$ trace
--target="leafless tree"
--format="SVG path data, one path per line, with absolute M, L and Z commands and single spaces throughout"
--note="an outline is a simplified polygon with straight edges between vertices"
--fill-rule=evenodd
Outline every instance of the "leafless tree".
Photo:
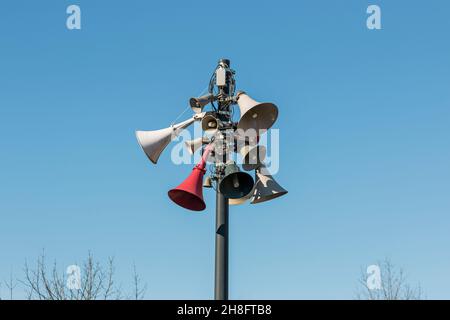
M 115 273 L 114 262 L 114 258 L 109 258 L 106 267 L 95 261 L 91 253 L 81 265 L 79 274 L 67 275 L 65 272 L 59 273 L 57 267 L 56 262 L 48 269 L 44 253 L 38 257 L 36 266 L 32 268 L 26 263 L 24 268 L 25 278 L 21 283 L 25 285 L 28 299 L 49 300 L 82 300 L 121 299 L 129 297 L 133 297 L 137 299 L 143 299 L 145 290 L 141 288 L 141 280 L 134 267 L 134 276 L 133 290 L 137 291 L 129 295 L 124 294 L 121 286 L 117 285 L 114 279 Z M 76 277 L 74 285 L 68 285 L 69 277 Z
M 142 282 L 140 277 L 138 273 L 137 274 L 136 266 L 137 265 L 133 264 L 133 294 L 132 299 L 137 300 L 141 300 L 144 298 L 147 287 L 147 286 L 145 283 L 142 287 L 141 282 Z
M 356 298 L 362 300 L 420 300 L 424 298 L 420 284 L 413 286 L 408 283 L 405 273 L 403 268 L 396 268 L 389 259 L 385 259 L 385 260 L 377 264 L 380 269 L 381 287 L 382 288 L 376 289 L 371 288 L 367 283 L 368 275 L 365 270 L 362 270 L 360 278 L 358 282 L 359 286 L 358 290 L 356 294 Z
M 17 286 L 17 282 L 14 278 L 13 280 L 13 275 L 11 271 L 9 280 L 4 282 L 6 287 L 7 288 L 9 292 L 9 296 L 10 300 L 13 300 L 13 294 L 14 290 Z

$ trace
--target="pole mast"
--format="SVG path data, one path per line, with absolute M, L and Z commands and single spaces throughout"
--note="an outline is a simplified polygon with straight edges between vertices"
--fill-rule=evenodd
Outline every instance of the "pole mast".
M 229 228 L 229 203 L 228 199 L 220 191 L 218 186 L 216 189 L 216 219 L 215 242 L 215 292 L 214 296 L 215 300 L 228 300 L 228 286 L 229 280 L 228 276 Z M 229 72 L 225 72 L 225 82 L 223 86 L 218 86 L 219 90 L 218 109 L 218 118 L 224 123 L 231 124 L 231 116 L 229 99 L 231 92 L 231 87 L 233 74 Z M 223 172 L 224 164 L 226 162 L 227 152 L 224 152 L 221 163 L 216 166 L 217 187 L 220 183 Z M 225 148 L 229 148 L 225 144 L 228 126 L 218 128 L 220 132 L 218 136 L 222 140 L 220 144 Z M 221 59 L 218 65 L 228 71 L 230 67 L 230 60 L 226 59 Z

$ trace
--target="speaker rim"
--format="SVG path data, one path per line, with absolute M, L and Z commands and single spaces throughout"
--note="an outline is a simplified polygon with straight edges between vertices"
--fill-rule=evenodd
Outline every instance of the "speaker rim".
M 247 110 L 241 117 L 239 120 L 238 124 L 237 129 L 241 129 L 245 131 L 249 129 L 253 129 L 259 132 L 261 130 L 269 130 L 273 125 L 276 121 L 278 117 L 278 107 L 273 103 L 268 102 L 264 102 L 256 105 Z M 274 113 L 274 117 L 273 121 L 269 116 L 266 121 L 265 119 L 264 125 L 265 123 L 266 125 L 258 127 L 259 128 L 249 127 L 244 127 L 243 123 L 252 121 L 251 116 L 251 110 L 255 109 L 256 108 L 260 109 L 265 108 L 269 108 L 272 110 L 265 110 L 263 111 L 270 113 L 268 114 Z
M 250 148 L 248 153 L 243 158 L 242 168 L 246 171 L 252 171 L 257 169 L 262 166 L 267 155 L 267 148 L 263 145 L 254 145 L 256 146 L 251 146 L 252 148 Z M 246 161 L 249 156 L 249 155 L 253 148 L 258 148 L 257 152 L 258 162 L 259 163 L 253 164 L 246 163 L 249 161 Z M 264 150 L 261 153 L 262 153 L 262 157 L 260 156 L 260 150 Z
M 159 158 L 164 150 L 170 142 L 170 141 L 166 144 L 165 142 L 164 145 L 165 145 L 161 150 L 157 150 L 154 155 L 155 159 L 152 159 L 152 158 L 147 152 L 139 135 L 141 132 L 143 133 L 146 131 L 138 130 L 134 132 L 137 139 L 139 145 L 144 153 L 147 157 L 153 164 L 157 164 L 157 162 L 159 159 Z
M 204 200 L 197 195 L 193 193 L 188 191 L 175 188 L 168 191 L 168 195 L 171 200 L 176 204 L 186 209 L 193 211 L 197 211 L 197 212 L 205 210 L 206 206 Z
M 254 204 L 261 203 L 263 202 L 272 200 L 284 195 L 288 193 L 287 189 L 283 191 L 277 192 L 278 193 L 262 196 L 257 199 L 255 194 L 253 197 L 253 200 L 249 203 Z
M 238 199 L 243 197 L 249 194 L 253 188 L 255 183 L 253 177 L 249 174 L 245 172 L 241 171 L 237 171 L 233 173 L 228 175 L 222 179 L 219 186 L 219 190 L 226 198 L 233 199 Z M 243 194 L 239 193 L 239 195 L 231 194 L 231 196 L 222 190 L 224 189 L 226 184 L 232 184 L 232 182 L 228 182 L 232 177 L 235 173 L 236 174 L 242 177 L 248 181 L 245 182 L 250 182 L 251 180 L 251 186 L 248 190 L 244 190 Z

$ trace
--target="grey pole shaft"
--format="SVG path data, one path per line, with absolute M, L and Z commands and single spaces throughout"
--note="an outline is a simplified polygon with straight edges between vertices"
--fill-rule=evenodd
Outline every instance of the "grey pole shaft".
M 224 195 L 217 190 L 216 195 L 216 224 L 215 247 L 215 300 L 228 300 L 228 229 L 229 206 L 228 199 L 224 197 Z
M 228 238 L 229 202 L 227 198 L 219 191 L 219 187 L 217 187 L 216 196 L 216 223 L 215 246 L 215 300 L 228 300 L 228 285 L 229 281 L 228 278 Z M 229 96 L 230 92 L 230 80 L 228 77 L 226 86 L 220 88 L 220 93 L 223 95 Z M 229 104 L 219 100 L 218 105 L 219 111 L 229 111 Z M 230 121 L 230 116 L 228 115 L 219 113 L 219 118 L 224 121 Z M 221 59 L 218 63 L 223 63 L 229 67 L 231 62 L 227 59 Z

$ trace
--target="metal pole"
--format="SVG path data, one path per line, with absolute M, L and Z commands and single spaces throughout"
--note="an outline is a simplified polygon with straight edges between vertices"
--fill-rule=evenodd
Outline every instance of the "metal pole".
M 215 246 L 215 300 L 228 300 L 228 244 L 229 244 L 228 240 L 229 230 L 228 226 L 229 214 L 229 200 L 219 191 L 219 187 L 217 187 L 216 196 L 216 223 Z M 225 111 L 229 111 L 229 105 L 219 100 L 218 104 L 219 114 L 219 118 L 224 121 L 230 121 L 230 116 L 221 112 Z M 226 86 L 220 88 L 220 93 L 223 95 L 228 97 L 230 93 L 230 83 L 228 78 Z M 230 67 L 230 61 L 227 59 L 222 59 L 218 62 Z M 220 181 L 218 180 L 218 186 Z
M 228 227 L 229 205 L 228 200 L 217 188 L 216 197 L 216 215 L 215 258 L 215 300 L 228 300 L 228 235 L 229 231 Z

